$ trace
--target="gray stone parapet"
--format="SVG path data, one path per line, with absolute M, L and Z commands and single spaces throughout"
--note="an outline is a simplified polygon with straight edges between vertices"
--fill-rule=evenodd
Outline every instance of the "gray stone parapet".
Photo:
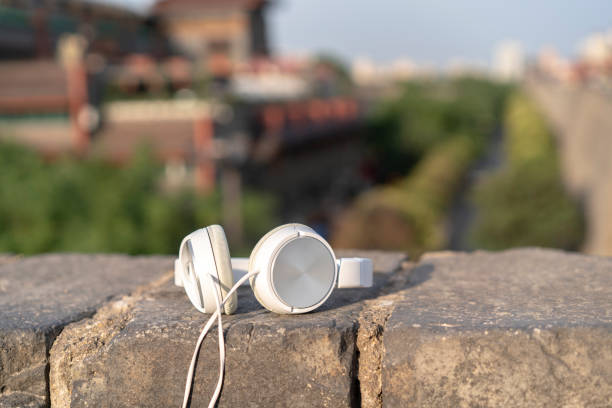
M 365 407 L 389 406 L 519 406 L 523 407 L 574 406 L 612 407 L 612 259 L 537 249 L 520 249 L 494 253 L 427 253 L 417 265 L 408 261 L 403 253 L 343 251 L 340 255 L 372 256 L 376 273 L 373 289 L 338 289 L 321 309 L 305 315 L 281 316 L 263 310 L 248 287 L 240 288 L 238 313 L 224 318 L 227 357 L 225 382 L 218 406 Z M 131 257 L 119 255 L 65 255 L 22 258 L 3 256 L 0 262 L 0 407 L 181 406 L 186 373 L 197 337 L 209 316 L 195 311 L 182 289 L 172 285 L 172 257 Z M 217 336 L 214 332 L 205 339 L 197 363 L 191 407 L 207 406 L 218 372 Z

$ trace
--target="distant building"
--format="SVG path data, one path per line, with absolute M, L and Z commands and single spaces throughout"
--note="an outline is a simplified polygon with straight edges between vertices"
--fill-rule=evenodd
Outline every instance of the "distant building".
M 374 83 L 378 80 L 378 69 L 374 62 L 367 58 L 357 58 L 352 62 L 351 71 L 352 80 L 359 85 L 366 85 Z
M 85 155 L 92 154 L 120 164 L 128 162 L 142 143 L 148 144 L 153 154 L 166 164 L 169 179 L 180 180 L 186 175 L 202 190 L 211 190 L 218 177 L 217 162 L 240 164 L 249 156 L 255 168 L 276 159 L 287 150 L 306 150 L 305 146 L 335 145 L 343 149 L 348 139 L 357 137 L 362 114 L 358 101 L 350 96 L 340 71 L 334 69 L 333 62 L 299 58 L 271 59 L 263 12 L 270 2 L 263 0 L 162 0 L 153 5 L 147 16 L 120 7 L 103 5 L 92 0 L 0 0 L 0 139 L 9 139 L 30 146 L 50 158 L 72 151 Z M 215 103 L 217 94 L 234 96 L 232 106 Z
M 595 33 L 587 37 L 582 43 L 580 49 L 580 59 L 585 62 L 592 65 L 607 65 L 612 58 L 612 28 L 606 32 Z
M 537 67 L 541 72 L 545 72 L 548 76 L 561 81 L 572 81 L 574 74 L 570 62 L 559 54 L 553 47 L 546 47 L 541 49 L 537 57 Z
M 519 42 L 513 41 L 507 41 L 498 45 L 495 50 L 493 58 L 493 74 L 503 80 L 516 80 L 521 78 L 523 74 L 525 65 L 525 60 L 522 46 Z
M 97 53 L 111 60 L 133 53 L 159 54 L 164 52 L 163 38 L 154 25 L 154 21 L 124 8 L 89 1 L 67 0 L 48 0 L 44 1 L 22 0 L 0 0 L 0 60 L 54 58 L 61 37 L 65 34 L 80 34 L 88 41 L 88 52 Z
M 181 52 L 203 63 L 214 76 L 228 76 L 236 66 L 247 63 L 253 58 L 269 56 L 270 52 L 264 15 L 268 2 L 264 0 L 160 0 L 153 8 L 153 15 L 160 22 L 172 45 Z
M 568 60 L 560 56 L 552 49 L 544 49 L 539 53 L 536 67 L 538 73 L 559 81 L 573 84 L 584 85 L 588 85 L 609 91 L 612 87 L 612 28 L 606 31 L 594 33 L 586 37 L 580 44 L 578 55 L 574 60 Z
M 394 80 L 408 80 L 418 75 L 419 71 L 419 67 L 412 60 L 405 58 L 401 58 L 392 62 L 390 69 L 390 73 Z

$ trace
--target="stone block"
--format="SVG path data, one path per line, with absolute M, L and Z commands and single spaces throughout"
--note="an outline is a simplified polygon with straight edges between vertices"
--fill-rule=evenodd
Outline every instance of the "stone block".
M 612 407 L 612 259 L 536 249 L 521 249 L 495 253 L 426 255 L 411 273 L 410 284 L 394 307 L 386 324 L 383 337 L 384 352 L 382 368 L 382 400 L 384 406 L 489 407 L 503 406 L 526 407 L 578 406 Z
M 218 406 L 269 407 L 346 407 L 359 405 L 360 390 L 356 375 L 358 354 L 355 346 L 360 312 L 367 299 L 375 298 L 386 285 L 392 272 L 398 269 L 406 257 L 400 253 L 362 252 L 338 253 L 373 257 L 376 272 L 374 288 L 336 290 L 325 304 L 315 312 L 303 315 L 276 315 L 265 310 L 256 301 L 249 287 L 239 288 L 239 307 L 235 315 L 223 316 L 227 355 L 225 380 Z M 209 315 L 198 312 L 188 300 L 183 290 L 169 282 L 151 290 L 110 303 L 91 318 L 69 326 L 59 336 L 52 348 L 50 377 L 52 405 L 56 407 L 109 406 L 139 406 L 156 407 L 179 406 L 183 397 L 186 374 L 196 341 Z M 216 384 L 218 372 L 218 352 L 217 333 L 213 330 L 203 343 L 196 368 L 191 407 L 207 406 Z
M 161 257 L 131 257 L 119 255 L 58 255 L 37 256 L 28 258 L 5 257 L 0 263 L 0 406 L 44 406 L 49 404 L 48 375 L 48 359 L 50 347 L 56 337 L 67 324 L 93 315 L 98 308 L 114 297 L 126 294 L 165 275 L 170 277 L 171 259 Z

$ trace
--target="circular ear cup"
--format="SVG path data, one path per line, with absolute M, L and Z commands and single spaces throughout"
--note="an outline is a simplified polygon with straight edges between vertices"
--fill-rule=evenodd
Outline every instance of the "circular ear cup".
M 214 257 L 220 290 L 222 298 L 226 297 L 228 293 L 234 285 L 229 248 L 223 228 L 219 225 L 211 225 L 206 228 L 210 241 Z M 223 306 L 224 312 L 229 315 L 236 311 L 238 301 L 236 293 L 233 293 Z
M 287 223 L 289 224 L 284 224 L 273 229 L 264 235 L 257 243 L 250 254 L 248 271 L 252 272 L 253 262 L 258 251 L 263 243 L 271 236 L 278 231 L 285 228 L 290 227 L 301 227 L 305 228 L 314 232 L 311 228 L 303 224 L 297 223 Z M 249 282 L 255 296 L 259 303 L 263 305 L 265 304 L 262 300 L 258 295 L 255 283 L 255 274 L 249 278 Z
M 272 312 L 284 314 L 292 314 L 305 313 L 315 309 L 325 302 L 334 289 L 337 278 L 337 265 L 335 256 L 329 244 L 311 228 L 301 224 L 294 223 L 280 226 L 267 233 L 257 244 L 253 250 L 249 262 L 249 273 L 258 272 L 254 274 L 250 281 L 254 294 L 261 305 Z
M 319 240 L 310 236 L 301 236 L 293 238 L 279 246 L 274 257 L 274 262 L 270 264 L 270 278 L 272 287 L 277 298 L 294 310 L 307 309 L 320 303 L 330 292 L 333 288 L 336 277 L 336 262 L 335 258 L 326 246 Z

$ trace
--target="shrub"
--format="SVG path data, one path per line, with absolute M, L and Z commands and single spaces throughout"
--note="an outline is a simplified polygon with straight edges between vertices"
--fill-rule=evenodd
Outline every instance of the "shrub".
M 425 251 L 442 248 L 446 242 L 443 225 L 445 213 L 450 202 L 473 158 L 476 150 L 472 140 L 466 137 L 456 137 L 439 146 L 424 158 L 408 177 L 390 186 L 372 190 L 361 196 L 336 224 L 332 235 L 334 244 L 339 247 L 392 249 L 407 250 L 412 256 L 417 256 Z
M 477 210 L 477 217 L 472 234 L 472 239 L 476 246 L 488 249 L 501 249 L 518 246 L 541 246 L 568 249 L 577 249 L 583 241 L 584 223 L 579 206 L 569 196 L 564 189 L 560 175 L 560 170 L 552 135 L 533 103 L 521 94 L 515 94 L 510 100 L 505 117 L 504 136 L 504 145 L 508 161 L 506 166 L 490 175 L 477 185 L 474 191 L 474 200 Z
M 541 116 L 533 102 L 524 95 L 520 93 L 515 93 L 509 98 L 509 102 L 504 117 L 504 146 L 507 158 L 510 166 L 520 166 L 523 162 L 542 159 L 546 160 L 556 156 L 556 152 L 553 137 L 544 118 Z

